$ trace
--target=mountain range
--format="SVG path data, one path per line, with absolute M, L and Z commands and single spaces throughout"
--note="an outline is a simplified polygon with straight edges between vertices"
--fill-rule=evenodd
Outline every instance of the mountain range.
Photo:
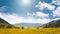
M 30 28 L 35 27 L 39 27 L 43 25 L 44 24 L 38 23 L 17 23 L 19 24 L 14 24 L 15 26 L 22 27 L 26 27 Z
M 60 27 L 60 19 L 58 20 L 54 20 L 46 24 L 36 23 L 22 23 L 14 24 L 15 26 L 22 27 L 37 27 L 48 28 L 56 28 Z
M 54 20 L 46 24 L 36 23 L 21 23 L 13 24 L 13 25 L 8 23 L 8 22 L 0 18 L 0 28 L 12 28 L 23 27 L 28 27 L 29 28 L 34 27 L 38 28 L 37 27 L 49 28 L 56 28 L 60 27 L 60 19 L 58 20 Z

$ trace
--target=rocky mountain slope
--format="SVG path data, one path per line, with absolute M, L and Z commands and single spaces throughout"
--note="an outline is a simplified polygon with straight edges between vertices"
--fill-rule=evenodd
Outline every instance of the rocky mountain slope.
M 51 23 L 44 24 L 44 28 L 56 28 L 60 27 L 60 18 L 59 20 L 55 20 L 50 22 Z

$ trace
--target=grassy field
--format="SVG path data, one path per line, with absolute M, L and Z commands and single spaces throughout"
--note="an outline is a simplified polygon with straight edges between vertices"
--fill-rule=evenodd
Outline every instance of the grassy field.
M 0 34 L 60 34 L 60 28 L 38 28 L 40 29 L 34 28 L 30 28 L 26 29 L 28 28 L 24 29 L 16 29 L 12 28 L 10 29 L 0 29 Z

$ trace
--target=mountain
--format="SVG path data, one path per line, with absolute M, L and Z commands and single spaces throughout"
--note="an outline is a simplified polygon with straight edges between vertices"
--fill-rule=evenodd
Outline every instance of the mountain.
M 11 28 L 16 27 L 10 24 L 6 21 L 0 18 L 0 28 Z
M 28 27 L 26 28 L 38 27 L 42 26 L 44 24 L 36 23 L 17 23 L 19 24 L 14 24 L 15 26 L 20 27 Z
M 50 22 L 51 23 L 44 24 L 44 28 L 56 28 L 60 27 L 60 18 L 59 20 L 55 20 Z
M 4 24 L 10 24 L 4 20 L 0 18 L 0 24 L 6 23 Z

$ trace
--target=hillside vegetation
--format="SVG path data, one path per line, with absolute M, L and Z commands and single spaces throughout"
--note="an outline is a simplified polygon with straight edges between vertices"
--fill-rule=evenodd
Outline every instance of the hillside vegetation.
M 55 20 L 50 22 L 46 24 L 44 24 L 44 28 L 60 28 L 60 18 L 59 20 Z
M 10 24 L 6 21 L 0 18 L 0 28 L 19 28 L 17 27 L 16 27 Z

